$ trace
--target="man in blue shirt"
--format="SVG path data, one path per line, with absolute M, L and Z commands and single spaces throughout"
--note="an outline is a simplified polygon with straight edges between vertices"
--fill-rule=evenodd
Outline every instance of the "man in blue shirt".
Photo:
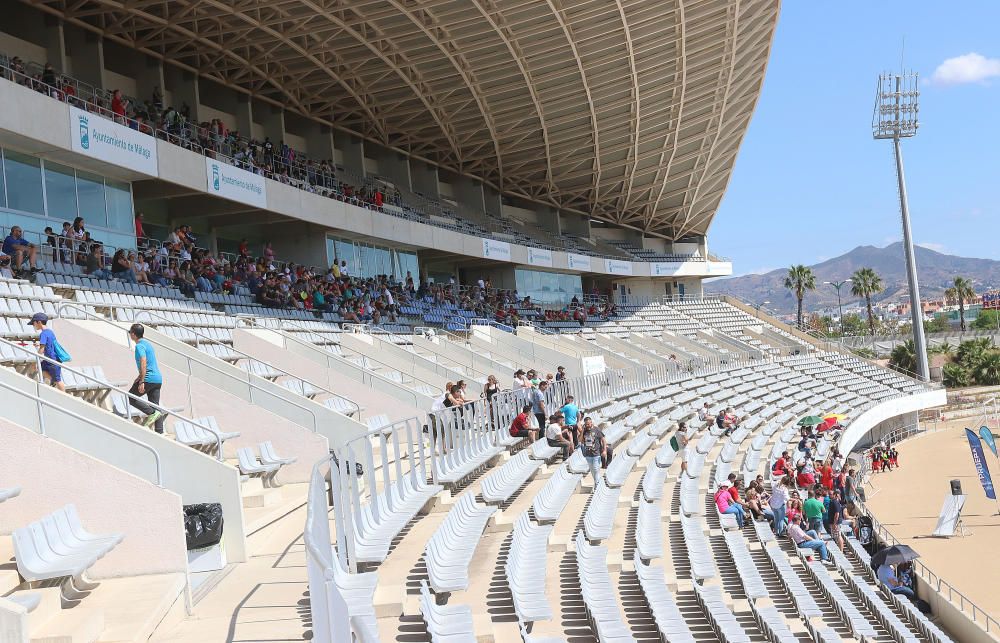
M 4 241 L 2 247 L 3 254 L 12 257 L 11 269 L 16 271 L 21 272 L 25 260 L 28 260 L 30 271 L 33 274 L 37 272 L 36 260 L 37 248 L 32 244 L 23 239 L 23 234 L 22 229 L 18 226 L 13 226 Z
M 560 410 L 564 417 L 565 421 L 565 427 L 569 429 L 573 437 L 574 445 L 579 442 L 579 436 L 580 432 L 579 419 L 580 412 L 579 408 L 575 403 L 575 397 L 569 394 L 565 399 L 565 404 Z
M 129 397 L 130 404 L 146 415 L 143 425 L 147 427 L 154 426 L 157 433 L 163 434 L 164 414 L 159 410 L 137 398 L 145 396 L 151 404 L 159 405 L 160 395 L 163 380 L 158 365 L 153 345 L 149 341 L 144 339 L 144 327 L 140 324 L 133 324 L 129 330 L 130 339 L 135 343 L 135 358 L 138 375 L 128 393 L 135 397 Z
M 35 313 L 28 323 L 37 331 L 41 331 L 38 341 L 38 353 L 52 361 L 41 361 L 41 370 L 44 377 L 48 380 L 50 385 L 56 387 L 61 391 L 65 392 L 65 385 L 61 376 L 61 368 L 55 351 L 56 337 L 53 331 L 47 328 L 48 316 L 43 313 Z

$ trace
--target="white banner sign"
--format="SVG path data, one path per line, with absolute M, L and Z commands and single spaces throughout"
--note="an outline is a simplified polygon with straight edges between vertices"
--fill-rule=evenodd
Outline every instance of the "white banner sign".
M 631 262 L 610 259 L 606 259 L 605 262 L 606 272 L 611 274 L 626 275 L 632 275 L 632 267 Z
M 511 253 L 510 244 L 505 242 L 489 239 L 483 239 L 483 256 L 486 258 L 503 261 L 511 261 Z
M 591 270 L 591 259 L 589 256 L 570 253 L 567 253 L 568 265 L 570 269 L 586 271 Z
M 605 372 L 606 368 L 605 360 L 603 355 L 596 356 L 590 356 L 581 358 L 581 364 L 584 376 L 594 374 Z
M 552 267 L 553 265 L 553 256 L 550 250 L 528 247 L 528 263 L 535 266 Z
M 267 208 L 266 189 L 266 183 L 263 177 L 220 161 L 205 157 L 208 193 L 261 208 Z
M 73 151 L 95 159 L 131 169 L 150 176 L 158 177 L 158 165 L 156 151 L 156 140 L 152 137 L 98 115 L 70 106 L 69 111 L 71 138 L 71 146 Z
M 681 264 L 680 263 L 660 262 L 655 262 L 650 264 L 650 272 L 651 276 L 671 276 L 676 275 Z

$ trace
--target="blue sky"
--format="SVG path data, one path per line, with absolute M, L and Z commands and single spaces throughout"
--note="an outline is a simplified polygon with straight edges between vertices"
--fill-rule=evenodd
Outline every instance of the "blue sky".
M 915 242 L 961 256 L 997 258 L 996 243 L 1000 236 L 1000 33 L 1000 1 L 971 0 L 953 3 L 843 0 L 835 3 L 787 0 L 783 4 L 762 94 L 739 155 L 728 191 L 708 233 L 710 250 L 734 260 L 734 275 L 765 271 L 798 263 L 811 264 L 843 253 L 859 245 L 883 246 L 901 237 L 890 141 L 873 141 L 870 127 L 877 75 L 883 70 L 898 70 L 905 37 L 905 66 L 921 74 L 920 130 L 915 138 L 902 142 Z

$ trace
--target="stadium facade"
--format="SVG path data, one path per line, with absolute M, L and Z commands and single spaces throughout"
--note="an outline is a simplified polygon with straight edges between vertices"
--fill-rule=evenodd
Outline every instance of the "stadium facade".
M 743 535 L 706 493 L 736 476 L 749 484 L 799 438 L 799 416 L 837 412 L 843 429 L 816 437 L 820 458 L 918 425 L 918 411 L 944 402 L 943 389 L 877 367 L 731 300 L 702 298 L 702 279 L 731 274 L 732 264 L 709 251 L 707 236 L 761 89 L 779 10 L 778 1 L 514 0 L 187 2 L 5 1 L 0 38 L 0 221 L 14 258 L 0 266 L 0 534 L 13 534 L 0 571 L 0 630 L 18 640 L 385 640 L 418 632 L 454 640 L 555 640 L 581 628 L 598 640 L 624 640 L 653 621 L 664 639 L 710 632 L 725 640 L 840 639 L 950 640 L 987 641 L 989 623 L 926 583 L 920 593 L 940 618 L 934 623 L 865 574 L 863 544 L 851 537 L 830 568 L 778 543 L 763 522 L 752 533 L 767 559 L 753 560 Z M 542 439 L 530 444 L 510 432 L 528 395 L 545 416 L 572 396 L 601 427 L 616 457 L 602 470 Z M 530 321 L 579 298 L 601 310 L 594 317 L 512 327 L 477 318 L 480 279 L 534 301 L 504 301 Z M 383 312 L 275 304 L 249 265 L 257 256 L 269 278 L 341 295 L 360 288 Z M 149 252 L 169 270 L 196 254 L 206 266 L 241 265 L 229 284 L 208 268 L 195 277 L 142 283 L 143 263 L 107 262 L 99 249 Z M 74 356 L 68 363 L 28 344 L 43 326 Z M 697 411 L 737 409 L 728 432 Z M 498 577 L 506 578 L 504 615 L 490 614 Z M 519 368 L 536 369 L 538 383 L 508 388 Z M 457 284 L 415 293 L 406 278 Z M 330 284 L 296 268 L 313 265 L 321 274 L 337 262 Z M 623 579 L 630 564 L 641 584 L 641 600 Z M 683 421 L 691 427 L 688 449 L 674 449 Z M 164 380 L 146 379 L 153 350 Z M 553 617 L 576 604 L 576 625 Z M 635 560 L 616 559 L 628 539 Z M 38 256 L 16 240 L 18 226 Z
M 698 295 L 701 278 L 731 274 L 730 262 L 709 253 L 706 234 L 726 186 L 761 87 L 778 12 L 775 1 L 748 2 L 649 3 L 432 3 L 410 8 L 390 3 L 346 3 L 322 12 L 310 3 L 283 2 L 244 11 L 238 6 L 155 3 L 121 7 L 100 3 L 33 2 L 8 6 L 1 50 L 25 63 L 26 76 L 39 76 L 48 61 L 61 80 L 110 110 L 113 88 L 130 100 L 129 114 L 142 113 L 157 87 L 164 107 L 186 108 L 188 124 L 219 121 L 241 137 L 291 146 L 300 159 L 333 161 L 333 177 L 355 189 L 382 189 L 391 217 L 375 216 L 261 179 L 251 188 L 218 190 L 192 151 L 146 140 L 156 162 L 116 163 L 71 142 L 79 128 L 61 107 L 9 87 L 4 103 L 20 105 L 8 117 L 35 112 L 46 125 L 34 133 L 13 122 L 5 139 L 14 166 L 23 153 L 94 174 L 130 186 L 135 209 L 144 213 L 147 232 L 164 233 L 179 223 L 191 224 L 218 251 L 233 251 L 243 237 L 255 247 L 270 239 L 278 256 L 309 265 L 327 266 L 343 253 L 359 274 L 376 274 L 368 248 L 431 277 L 491 278 L 493 285 L 546 294 L 539 286 L 584 290 L 617 288 L 634 296 Z M 48 218 L 24 227 L 37 232 L 74 214 L 36 196 L 13 195 L 6 209 Z M 124 214 L 82 213 L 109 245 L 130 247 Z M 240 164 L 238 143 L 208 152 L 221 164 Z

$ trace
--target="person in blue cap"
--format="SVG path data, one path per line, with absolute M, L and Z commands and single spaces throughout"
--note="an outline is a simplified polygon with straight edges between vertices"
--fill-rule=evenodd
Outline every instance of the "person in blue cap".
M 65 392 L 65 386 L 61 374 L 61 369 L 55 349 L 56 339 L 55 333 L 46 326 L 49 317 L 44 313 L 39 312 L 34 314 L 28 323 L 37 331 L 40 331 L 37 348 L 39 354 L 54 361 L 42 360 L 41 365 L 42 373 L 50 385 L 56 387 L 61 391 Z

